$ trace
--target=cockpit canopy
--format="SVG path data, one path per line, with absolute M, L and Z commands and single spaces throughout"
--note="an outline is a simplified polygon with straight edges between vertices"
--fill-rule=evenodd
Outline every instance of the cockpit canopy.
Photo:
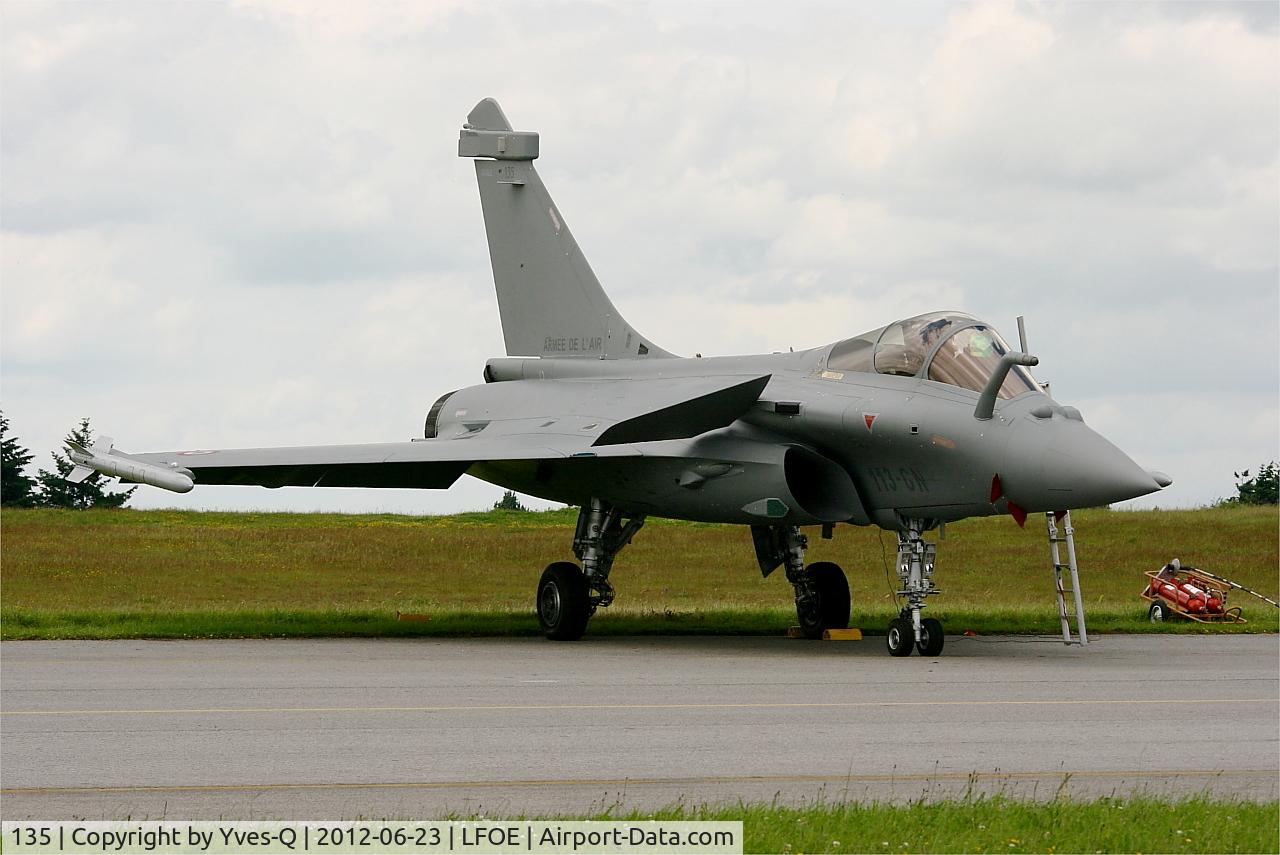
M 910 377 L 923 376 L 930 380 L 981 392 L 1002 357 L 1012 350 L 992 327 L 970 316 L 958 313 L 930 313 L 907 319 L 834 345 L 827 357 L 825 370 L 839 372 L 871 372 Z M 998 394 L 1001 399 L 1008 399 L 1039 388 L 1027 370 L 1016 365 L 1009 373 Z

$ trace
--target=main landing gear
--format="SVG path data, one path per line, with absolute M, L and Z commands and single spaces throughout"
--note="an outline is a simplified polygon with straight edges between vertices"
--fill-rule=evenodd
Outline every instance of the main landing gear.
M 936 545 L 924 541 L 922 534 L 929 524 L 924 520 L 907 520 L 907 529 L 898 534 L 897 571 L 901 589 L 896 594 L 907 598 L 907 604 L 898 617 L 891 621 L 886 636 L 886 647 L 892 656 L 902 657 L 909 656 L 914 646 L 922 655 L 932 657 L 940 654 L 944 644 L 944 633 L 940 621 L 932 618 L 920 618 L 927 596 L 939 593 L 932 580 L 936 556 Z
M 809 540 L 796 526 L 752 526 L 752 532 L 758 560 L 763 574 L 767 576 L 780 565 L 785 565 L 786 578 L 794 587 L 797 616 L 802 633 L 809 638 L 821 638 L 825 629 L 847 628 L 850 617 L 850 591 L 845 573 L 839 565 L 831 562 L 816 562 L 805 567 L 805 554 Z M 824 537 L 829 536 L 830 529 L 825 529 Z
M 597 499 L 593 499 L 580 510 L 573 545 L 574 553 L 581 563 L 581 567 L 570 562 L 555 562 L 547 567 L 538 583 L 536 603 L 540 625 L 546 637 L 553 640 L 575 640 L 581 638 L 591 617 L 599 607 L 607 607 L 614 600 L 614 590 L 608 578 L 615 557 L 640 529 L 645 521 L 644 515 L 630 515 Z

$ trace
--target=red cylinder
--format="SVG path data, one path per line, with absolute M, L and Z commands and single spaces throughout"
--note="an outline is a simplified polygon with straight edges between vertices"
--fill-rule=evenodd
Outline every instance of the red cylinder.
M 1190 581 L 1184 581 L 1179 584 L 1181 589 L 1193 597 L 1198 597 L 1203 598 L 1205 595 L 1205 591 Z

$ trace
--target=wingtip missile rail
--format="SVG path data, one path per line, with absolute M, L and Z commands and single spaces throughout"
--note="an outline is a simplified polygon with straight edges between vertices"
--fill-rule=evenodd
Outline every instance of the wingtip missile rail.
M 69 442 L 69 457 L 77 465 L 66 479 L 76 484 L 83 481 L 95 471 L 108 475 L 117 476 L 126 481 L 150 485 L 180 493 L 186 493 L 193 489 L 194 481 L 190 470 L 142 462 L 113 451 L 113 439 L 102 436 L 90 449 L 74 442 Z

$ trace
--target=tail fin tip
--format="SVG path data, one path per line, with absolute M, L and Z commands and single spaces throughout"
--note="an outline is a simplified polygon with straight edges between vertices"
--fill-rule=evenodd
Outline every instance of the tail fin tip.
M 485 97 L 471 111 L 459 138 L 459 156 L 474 159 L 505 342 L 508 356 L 619 358 L 661 358 L 673 356 L 629 325 L 613 305 L 581 251 L 531 161 L 538 157 L 538 133 L 514 130 L 495 99 Z
M 488 97 L 478 102 L 467 116 L 467 126 L 472 129 L 496 131 L 513 131 L 513 127 L 494 98 Z

